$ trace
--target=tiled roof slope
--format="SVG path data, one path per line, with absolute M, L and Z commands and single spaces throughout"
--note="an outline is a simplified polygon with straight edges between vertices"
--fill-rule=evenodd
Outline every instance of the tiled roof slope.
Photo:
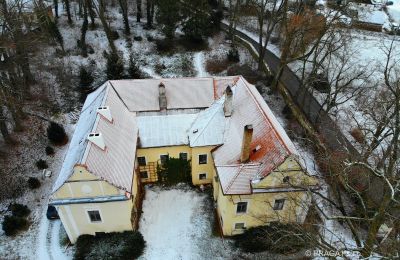
M 254 86 L 248 83 L 241 77 L 233 88 L 233 111 L 230 123 L 229 128 L 225 130 L 225 143 L 213 152 L 214 161 L 218 171 L 219 166 L 234 166 L 240 168 L 240 159 L 244 125 L 253 125 L 253 135 L 251 145 L 251 150 L 249 164 L 260 163 L 259 171 L 255 177 L 260 178 L 267 176 L 270 172 L 283 162 L 290 155 L 296 153 L 293 144 L 263 99 Z M 235 174 L 240 170 L 236 169 L 230 174 L 221 174 L 218 172 L 220 178 L 228 178 L 221 181 L 221 184 L 230 184 L 230 186 L 221 186 L 225 194 L 236 194 L 234 192 L 241 194 L 250 192 L 250 190 L 241 184 L 242 180 L 240 176 Z M 261 148 L 254 153 L 256 147 Z
M 83 107 L 72 138 L 61 169 L 57 179 L 53 187 L 53 192 L 59 189 L 68 178 L 72 175 L 75 164 L 80 162 L 86 149 L 87 143 L 88 143 L 87 138 L 88 135 L 91 131 L 96 121 L 97 115 L 96 111 L 98 107 L 102 105 L 107 89 L 107 82 L 94 92 L 89 95 L 86 100 Z
M 156 111 L 160 110 L 158 98 L 158 87 L 161 82 L 165 85 L 167 101 L 167 109 L 203 108 L 209 107 L 214 102 L 214 93 L 213 78 L 176 78 L 172 79 L 156 79 L 134 80 L 127 80 L 109 81 L 111 83 L 130 111 Z
M 109 86 L 105 101 L 103 106 L 109 106 L 113 119 L 112 123 L 102 116 L 97 117 L 98 122 L 93 131 L 93 132 L 102 134 L 106 146 L 105 151 L 101 149 L 93 143 L 89 142 L 85 156 L 81 163 L 87 166 L 88 170 L 95 175 L 119 188 L 129 192 L 131 191 L 135 159 L 138 130 L 135 113 L 129 112 L 111 85 Z

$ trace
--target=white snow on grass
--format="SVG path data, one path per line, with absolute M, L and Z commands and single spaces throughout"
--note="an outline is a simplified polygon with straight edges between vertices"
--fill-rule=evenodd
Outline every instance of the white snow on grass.
M 140 226 L 139 230 L 143 235 L 146 242 L 146 248 L 142 259 L 217 259 L 229 259 L 235 252 L 231 248 L 230 243 L 212 235 L 213 206 L 209 207 L 206 194 L 197 192 L 184 186 L 179 186 L 182 188 L 164 189 L 155 186 L 150 188 L 146 187 L 146 192 L 145 199 L 143 203 L 143 213 L 141 217 Z
M 203 52 L 199 52 L 194 55 L 194 67 L 197 72 L 196 77 L 204 77 L 208 76 L 208 74 L 205 70 L 205 67 L 204 62 L 205 64 L 204 58 L 204 54 Z

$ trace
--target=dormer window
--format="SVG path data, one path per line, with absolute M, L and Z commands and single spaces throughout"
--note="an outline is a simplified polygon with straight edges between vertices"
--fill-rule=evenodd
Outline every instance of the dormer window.
M 111 122 L 112 124 L 113 120 L 111 113 L 110 108 L 109 106 L 100 106 L 102 107 L 98 107 L 97 112 L 98 113 L 104 118 L 110 122 Z
M 100 149 L 105 150 L 106 145 L 105 144 L 104 140 L 101 134 L 102 133 L 90 133 L 87 138 L 88 140 L 100 148 Z

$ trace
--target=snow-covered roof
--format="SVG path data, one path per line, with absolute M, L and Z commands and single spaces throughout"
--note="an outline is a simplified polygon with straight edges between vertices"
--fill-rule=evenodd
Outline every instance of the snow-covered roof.
M 95 91 L 88 96 L 84 104 L 78 121 L 67 152 L 61 169 L 57 179 L 53 187 L 53 192 L 59 189 L 68 178 L 72 175 L 74 166 L 80 162 L 86 149 L 87 143 L 87 138 L 88 134 L 92 131 L 94 125 L 97 117 L 97 108 L 102 105 L 105 96 L 106 90 L 106 84 L 104 84 Z
M 156 79 L 134 80 L 126 80 L 110 81 L 130 111 L 156 111 L 160 110 L 158 97 L 159 89 L 158 89 L 161 82 L 165 85 L 167 101 L 167 109 L 205 108 L 210 106 L 214 100 L 214 87 L 212 78 L 182 78 L 178 79 Z
M 382 25 L 389 20 L 389 19 L 386 13 L 379 7 L 374 6 L 374 5 L 350 3 L 350 8 L 357 11 L 357 20 L 361 22 Z
M 223 144 L 224 140 L 224 133 L 226 125 L 230 121 L 224 117 L 223 106 L 225 98 L 223 97 L 218 100 L 210 107 L 203 111 L 199 113 L 196 119 L 190 129 L 188 133 L 191 147 L 207 146 L 212 145 L 216 145 Z
M 185 145 L 189 145 L 188 131 L 194 120 L 197 116 L 197 114 L 181 114 L 179 115 L 171 115 L 149 116 L 141 116 L 137 117 L 137 121 L 139 130 L 140 145 L 142 148 L 157 147 L 168 146 Z
M 287 157 L 293 154 L 297 154 L 295 147 L 280 124 L 272 113 L 270 109 L 254 86 L 248 83 L 241 77 L 232 89 L 233 91 L 233 112 L 230 121 L 229 126 L 225 131 L 224 144 L 213 152 L 214 160 L 218 175 L 222 183 L 233 183 L 228 186 L 240 187 L 242 190 L 234 189 L 230 192 L 238 192 L 239 194 L 250 193 L 250 188 L 237 182 L 243 181 L 242 171 L 235 170 L 230 173 L 225 172 L 221 174 L 218 170 L 220 166 L 236 166 L 241 164 L 240 160 L 244 125 L 253 125 L 253 134 L 250 146 L 251 153 L 249 161 L 246 165 L 260 164 L 258 170 L 257 177 L 260 178 L 267 176 L 270 172 L 285 161 Z M 225 194 L 229 194 L 230 190 L 223 190 Z M 248 171 L 244 171 L 245 176 L 249 177 Z M 251 168 L 251 172 L 254 173 L 254 168 Z M 222 189 L 228 187 L 222 185 Z
M 224 194 L 251 194 L 251 181 L 256 178 L 260 170 L 260 164 L 243 164 L 239 165 L 234 165 L 216 166 L 221 186 Z

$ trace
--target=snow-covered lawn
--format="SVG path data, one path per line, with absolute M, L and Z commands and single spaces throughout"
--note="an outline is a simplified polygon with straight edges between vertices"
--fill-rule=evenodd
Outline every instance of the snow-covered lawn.
M 147 245 L 142 259 L 231 259 L 239 252 L 231 247 L 231 241 L 227 240 L 223 240 L 219 237 L 212 234 L 213 227 L 214 211 L 212 204 L 207 194 L 191 189 L 185 185 L 170 189 L 163 189 L 157 186 L 147 187 L 143 207 L 139 230 L 143 235 Z

